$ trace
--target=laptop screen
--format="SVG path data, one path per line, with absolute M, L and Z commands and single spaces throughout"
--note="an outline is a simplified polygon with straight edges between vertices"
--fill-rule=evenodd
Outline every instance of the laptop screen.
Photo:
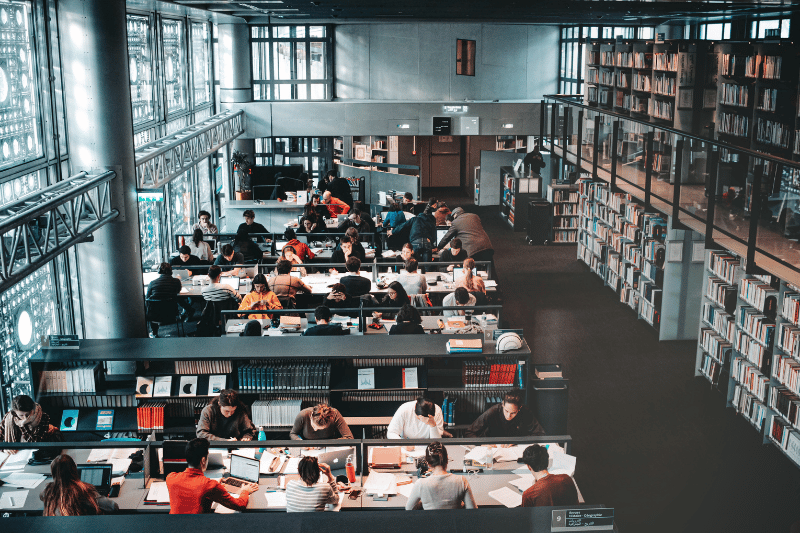
M 254 483 L 258 483 L 259 479 L 260 460 L 252 459 L 234 454 L 232 454 L 230 460 L 230 476 L 236 478 Z
M 438 243 L 442 240 L 449 229 L 450 228 L 443 228 L 441 229 L 437 227 L 436 232 L 436 243 Z
M 111 480 L 111 472 L 112 468 L 108 465 L 81 465 L 79 468 L 80 477 L 83 482 L 93 485 L 96 489 L 100 490 L 104 487 L 108 488 Z

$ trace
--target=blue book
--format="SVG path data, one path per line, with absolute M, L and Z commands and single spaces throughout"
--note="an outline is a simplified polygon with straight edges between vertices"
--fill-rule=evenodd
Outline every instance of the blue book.
M 112 430 L 113 428 L 114 410 L 98 410 L 96 430 Z
M 75 409 L 63 410 L 60 431 L 76 431 L 78 422 L 79 414 L 79 410 Z

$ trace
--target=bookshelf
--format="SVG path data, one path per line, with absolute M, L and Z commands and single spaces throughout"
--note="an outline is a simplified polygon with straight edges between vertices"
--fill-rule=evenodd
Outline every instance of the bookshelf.
M 334 137 L 333 143 L 334 149 L 334 164 L 342 164 L 342 159 L 349 159 L 358 161 L 393 164 L 398 164 L 398 141 L 397 136 L 382 136 L 370 135 L 368 136 L 350 136 Z M 351 166 L 373 170 L 379 170 L 391 173 L 397 173 L 399 169 L 393 168 L 378 167 L 364 163 L 352 163 Z
M 579 220 L 580 216 L 579 211 L 579 199 L 578 186 L 575 184 L 551 184 L 548 188 L 548 200 L 552 206 L 553 212 L 553 243 L 578 243 L 578 238 Z
M 542 198 L 541 190 L 542 180 L 538 174 L 530 175 L 515 171 L 513 167 L 500 167 L 501 180 L 500 213 L 504 221 L 510 226 L 513 231 L 524 231 L 527 226 L 527 218 L 528 203 L 535 199 Z
M 41 350 L 30 359 L 33 395 L 55 422 L 60 421 L 64 408 L 79 409 L 78 432 L 86 440 L 99 439 L 102 432 L 95 432 L 98 409 L 114 409 L 114 433 L 125 432 L 134 435 L 154 431 L 165 436 L 193 435 L 201 411 L 217 393 L 207 394 L 211 376 L 225 376 L 225 387 L 237 389 L 246 405 L 253 406 L 254 423 L 270 431 L 287 431 L 300 409 L 322 402 L 328 403 L 341 411 L 344 416 L 373 417 L 392 416 L 401 403 L 412 400 L 424 392 L 441 405 L 445 398 L 465 400 L 454 408 L 454 419 L 463 421 L 471 409 L 492 404 L 508 390 L 520 390 L 526 403 L 531 352 L 527 344 L 516 352 L 498 353 L 491 342 L 485 342 L 481 353 L 446 353 L 445 344 L 453 335 L 427 335 L 376 344 L 374 337 L 356 335 L 337 339 L 334 345 L 324 338 L 178 339 L 163 342 L 146 339 L 83 340 L 79 350 Z M 67 369 L 85 366 L 93 371 L 95 392 L 77 393 L 65 392 L 55 386 L 52 376 Z M 156 378 L 171 375 L 172 381 L 168 396 L 136 397 L 139 378 Z M 357 378 L 359 369 L 374 369 L 374 389 L 359 389 Z M 183 376 L 197 376 L 195 395 L 182 397 L 179 386 Z M 146 408 L 161 410 L 162 418 L 156 423 L 142 425 L 140 417 Z M 417 384 L 403 382 L 404 369 L 416 368 Z M 185 354 L 192 354 L 190 362 L 199 366 L 181 369 L 176 363 L 188 360 Z M 273 358 L 255 355 L 265 352 L 265 342 Z M 231 350 L 231 342 L 237 342 L 236 351 Z M 483 337 L 459 335 L 461 339 Z
M 499 151 L 519 153 L 527 153 L 528 136 L 512 135 L 498 135 L 495 139 L 495 151 Z

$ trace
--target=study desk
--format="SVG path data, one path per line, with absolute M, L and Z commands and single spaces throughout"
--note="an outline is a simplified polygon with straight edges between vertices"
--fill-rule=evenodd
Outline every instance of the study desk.
M 226 222 L 225 232 L 235 233 L 240 223 L 244 222 L 243 215 L 245 210 L 252 210 L 255 215 L 255 221 L 274 231 L 278 228 L 282 228 L 285 221 L 291 218 L 297 219 L 304 211 L 304 205 L 296 202 L 291 202 L 272 200 L 265 200 L 261 203 L 257 203 L 251 200 L 244 200 L 240 201 L 228 201 L 223 208 L 223 212 Z

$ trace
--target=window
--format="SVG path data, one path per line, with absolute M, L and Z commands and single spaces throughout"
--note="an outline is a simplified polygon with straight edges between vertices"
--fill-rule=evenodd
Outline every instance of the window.
M 211 74 L 210 39 L 209 25 L 206 23 L 197 23 L 193 22 L 191 25 L 192 49 L 192 58 L 193 102 L 195 107 L 211 102 L 211 85 L 212 81 Z M 195 121 L 203 120 L 196 116 Z
M 133 120 L 134 125 L 149 122 L 155 120 L 155 99 L 153 81 L 153 68 L 151 34 L 151 26 L 149 17 L 131 15 L 127 15 L 129 66 L 130 84 Z
M 458 75 L 475 76 L 475 71 L 476 41 L 472 40 L 457 39 L 456 66 L 456 74 Z
M 187 70 L 185 26 L 183 20 L 177 20 L 163 19 L 161 25 L 162 31 L 163 59 L 164 63 L 163 74 L 163 79 L 167 110 L 168 114 L 188 110 L 187 93 Z
M 278 165 L 282 163 L 276 161 L 276 156 L 283 160 L 283 164 L 302 164 L 308 173 L 310 178 L 320 178 L 328 169 L 328 163 L 332 158 L 332 143 L 329 137 L 284 137 L 280 138 L 274 137 L 272 138 L 261 138 L 255 139 L 255 159 L 256 165 Z
M 730 40 L 731 23 L 717 23 L 701 24 L 699 27 L 700 40 L 712 40 L 716 41 L 721 40 Z
M 762 20 L 756 20 L 751 22 L 750 38 L 755 39 L 776 39 L 774 38 L 788 39 L 790 32 L 790 19 L 784 19 Z
M 331 42 L 328 26 L 251 26 L 253 92 L 255 100 L 330 100 L 332 96 L 332 81 L 330 59 Z

